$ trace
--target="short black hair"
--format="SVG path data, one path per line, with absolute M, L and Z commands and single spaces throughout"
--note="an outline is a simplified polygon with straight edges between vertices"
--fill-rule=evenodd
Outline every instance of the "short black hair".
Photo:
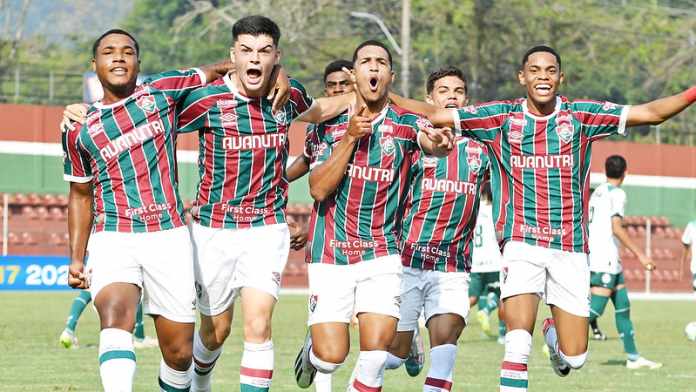
M 458 78 L 464 82 L 465 88 L 465 93 L 468 93 L 468 83 L 466 78 L 463 73 L 459 68 L 452 66 L 447 66 L 435 71 L 430 74 L 427 80 L 426 87 L 427 94 L 431 94 L 434 88 L 435 83 L 440 79 L 449 76 L 454 76 Z
M 489 181 L 485 181 L 481 186 L 480 193 L 481 191 L 481 197 L 489 201 L 492 201 L 492 194 L 491 190 L 490 179 Z
M 538 45 L 529 49 L 525 54 L 522 60 L 521 65 L 523 69 L 530 56 L 535 53 L 542 52 L 546 52 L 552 54 L 556 59 L 560 70 L 562 64 L 561 57 L 556 50 L 549 46 L 545 45 Z
M 607 178 L 616 179 L 621 178 L 624 174 L 626 170 L 627 164 L 626 160 L 622 156 L 618 155 L 612 155 L 607 158 L 605 162 L 605 172 Z
M 367 40 L 360 44 L 355 50 L 353 54 L 353 64 L 357 59 L 359 50 L 367 46 L 376 46 L 382 48 L 386 51 L 388 57 L 389 65 L 393 68 L 392 56 L 390 51 L 386 45 L 379 41 L 375 40 Z
M 107 31 L 98 37 L 94 42 L 92 48 L 93 54 L 93 58 L 96 57 L 97 50 L 102 40 L 109 35 L 116 34 L 128 36 L 134 43 L 136 52 L 136 57 L 139 58 L 140 50 L 138 41 L 128 32 L 124 30 L 115 28 L 117 29 L 111 29 Z
M 260 15 L 250 15 L 242 18 L 235 22 L 232 28 L 233 42 L 236 42 L 240 35 L 248 34 L 253 36 L 266 35 L 272 37 L 273 42 L 276 47 L 278 46 L 281 35 L 280 29 L 274 21 L 267 17 Z
M 335 60 L 330 63 L 326 66 L 324 71 L 323 80 L 326 81 L 327 76 L 332 73 L 336 72 L 340 72 L 344 68 L 351 70 L 353 69 L 353 63 L 347 60 L 343 59 L 338 59 L 340 60 Z

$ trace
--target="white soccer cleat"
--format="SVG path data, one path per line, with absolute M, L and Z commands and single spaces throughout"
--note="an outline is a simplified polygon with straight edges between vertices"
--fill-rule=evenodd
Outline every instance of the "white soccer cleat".
M 626 368 L 633 370 L 643 368 L 647 368 L 651 370 L 662 368 L 663 364 L 661 363 L 651 361 L 641 356 L 635 360 L 626 360 Z
M 570 368 L 562 359 L 559 354 L 556 350 L 556 347 L 552 347 L 547 343 L 544 345 L 547 347 L 549 354 L 549 358 L 553 372 L 560 377 L 566 377 L 570 372 Z M 555 324 L 553 319 L 548 318 L 543 321 L 543 330 L 545 338 L 547 342 L 546 335 L 551 331 L 549 330 L 554 329 L 553 333 L 555 334 Z
M 138 339 L 134 338 L 133 342 L 134 346 L 134 348 L 138 349 L 151 348 L 157 347 L 159 346 L 158 339 L 152 337 L 146 336 L 142 339 Z
M 73 332 L 67 329 L 64 329 L 61 334 L 59 340 L 60 344 L 67 349 L 75 349 L 79 348 L 78 338 L 75 336 Z

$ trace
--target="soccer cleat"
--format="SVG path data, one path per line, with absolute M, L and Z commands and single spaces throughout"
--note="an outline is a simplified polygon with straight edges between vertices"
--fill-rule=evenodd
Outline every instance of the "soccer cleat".
M 490 322 L 488 314 L 484 311 L 483 310 L 479 310 L 476 315 L 478 321 L 484 334 L 487 336 L 491 336 L 491 329 Z
M 294 368 L 296 383 L 300 388 L 305 389 L 309 387 L 313 382 L 317 372 L 317 369 L 312 364 L 310 360 L 311 340 L 311 335 L 308 329 L 304 343 L 297 356 L 295 361 Z
M 607 336 L 598 328 L 592 328 L 592 339 L 594 340 L 603 341 L 607 340 Z
M 556 348 L 551 346 L 547 343 L 546 345 L 548 349 L 549 353 L 549 358 L 553 371 L 560 377 L 566 377 L 570 372 L 570 367 L 566 364 L 564 362 L 556 350 Z M 544 320 L 543 327 L 544 336 L 546 336 L 550 329 L 553 328 L 555 329 L 555 324 L 553 319 L 548 318 Z
M 647 359 L 642 356 L 635 360 L 630 360 L 630 359 L 626 361 L 626 367 L 633 370 L 643 368 L 647 368 L 651 370 L 658 369 L 662 367 L 662 363 L 654 362 Z
M 158 339 L 147 336 L 146 336 L 142 339 L 138 339 L 134 338 L 133 345 L 134 343 L 134 348 L 138 349 L 159 347 Z
M 418 376 L 422 370 L 424 366 L 424 348 L 423 339 L 419 331 L 419 327 L 414 332 L 413 338 L 411 344 L 411 348 L 409 354 L 404 363 L 405 368 L 408 375 L 412 377 Z
M 75 336 L 73 332 L 67 329 L 64 329 L 61 334 L 59 340 L 60 344 L 64 346 L 67 349 L 78 349 L 79 345 L 77 337 Z
M 499 336 L 497 339 L 497 343 L 501 345 L 505 345 L 505 337 L 503 336 Z

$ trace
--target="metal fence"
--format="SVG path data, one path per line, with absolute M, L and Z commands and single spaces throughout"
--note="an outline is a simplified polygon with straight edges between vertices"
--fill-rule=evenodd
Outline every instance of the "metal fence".
M 59 105 L 82 101 L 83 89 L 82 79 L 83 75 L 79 72 L 67 72 L 29 64 L 21 64 L 0 70 L 0 103 L 18 103 Z

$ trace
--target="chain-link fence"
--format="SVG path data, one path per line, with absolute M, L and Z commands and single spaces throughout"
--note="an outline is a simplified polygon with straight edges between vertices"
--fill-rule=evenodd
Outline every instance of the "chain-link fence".
M 5 68 L 0 68 L 0 103 L 12 103 L 45 104 L 59 105 L 82 101 L 83 91 L 82 72 L 68 72 L 30 64 L 19 64 Z

